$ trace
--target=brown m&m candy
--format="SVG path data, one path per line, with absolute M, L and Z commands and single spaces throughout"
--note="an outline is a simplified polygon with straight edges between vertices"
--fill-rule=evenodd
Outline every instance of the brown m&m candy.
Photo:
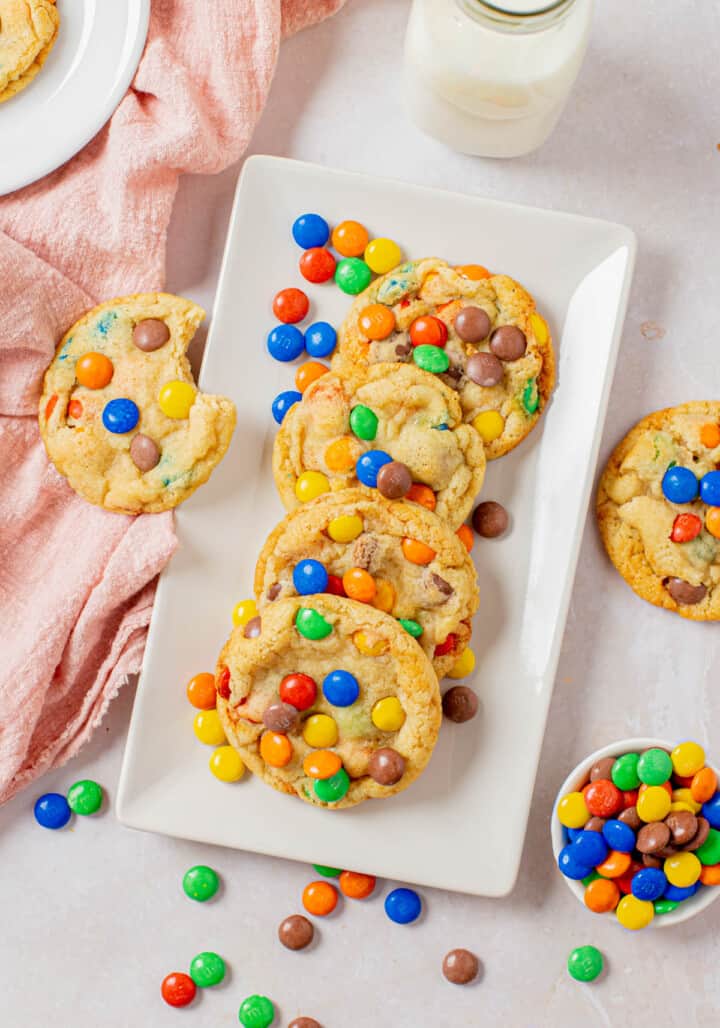
M 591 782 L 598 780 L 611 780 L 612 769 L 616 759 L 612 757 L 606 757 L 600 759 L 595 762 L 590 771 L 589 778 Z
M 374 751 L 368 762 L 368 773 L 373 780 L 382 786 L 390 786 L 396 784 L 403 776 L 405 769 L 405 758 L 395 750 L 389 747 L 384 747 Z
M 697 831 L 692 840 L 684 845 L 683 850 L 689 852 L 693 852 L 700 848 L 708 838 L 710 828 L 710 824 L 708 820 L 701 816 L 697 816 Z
M 467 686 L 457 685 L 447 690 L 442 699 L 443 714 L 450 720 L 456 723 L 463 723 L 470 720 L 476 715 L 478 708 L 478 698 L 474 691 Z
M 454 320 L 454 328 L 457 334 L 463 342 L 474 343 L 480 342 L 488 336 L 491 326 L 491 322 L 487 313 L 481 308 L 474 306 L 465 306 L 459 311 Z
M 493 333 L 490 340 L 490 351 L 503 361 L 511 362 L 517 360 L 523 356 L 526 350 L 527 342 L 524 334 L 517 326 L 505 325 L 496 329 Z
M 468 950 L 460 948 L 452 950 L 446 954 L 442 966 L 443 975 L 450 983 L 463 985 L 468 984 L 477 978 L 479 970 L 479 962 L 477 957 Z
M 659 853 L 668 845 L 671 835 L 670 828 L 663 822 L 652 822 L 643 826 L 638 833 L 636 840 L 636 847 L 640 853 L 647 853 L 652 854 Z
M 646 867 L 659 868 L 663 866 L 664 861 L 658 857 L 652 854 L 644 853 L 642 856 L 642 862 Z
M 508 527 L 509 517 L 505 508 L 495 501 L 484 501 L 476 507 L 472 517 L 473 528 L 481 536 L 487 538 L 495 538 L 503 534 Z
M 638 814 L 636 806 L 631 806 L 622 811 L 618 816 L 618 820 L 619 820 L 627 825 L 636 832 L 640 829 L 643 823 Z
M 263 722 L 267 729 L 273 732 L 284 734 L 290 731 L 296 726 L 298 718 L 298 710 L 293 706 L 284 702 L 278 701 L 267 707 L 263 714 Z
M 282 921 L 278 929 L 278 937 L 283 946 L 294 951 L 306 948 L 313 941 L 314 931 L 312 923 L 305 917 L 301 915 L 291 915 Z
M 601 832 L 606 823 L 606 819 L 598 816 L 592 816 L 584 826 L 583 830 Z
M 261 616 L 257 615 L 252 618 L 245 624 L 243 634 L 245 638 L 257 638 L 261 633 L 262 627 Z
M 409 469 L 404 463 L 397 461 L 392 461 L 383 465 L 377 473 L 377 487 L 380 494 L 389 499 L 398 499 L 407 495 L 413 483 L 412 476 Z
M 132 338 L 134 345 L 144 352 L 152 352 L 163 346 L 170 339 L 170 332 L 165 322 L 158 319 L 146 319 L 137 323 L 133 328 Z
M 694 814 L 689 811 L 678 810 L 674 811 L 667 815 L 665 822 L 671 833 L 673 845 L 678 846 L 683 846 L 693 840 L 697 833 L 698 829 L 697 819 Z
M 297 1018 L 296 1018 L 289 1024 L 288 1028 L 322 1028 L 319 1022 L 313 1018 L 302 1016 Z
M 707 587 L 702 584 L 695 586 L 680 578 L 675 577 L 667 579 L 666 587 L 671 596 L 678 604 L 687 605 L 694 605 L 701 602 L 705 597 L 707 593 Z
M 471 355 L 468 359 L 465 371 L 466 376 L 475 383 L 484 387 L 491 387 L 501 383 L 504 373 L 502 363 L 494 354 L 482 352 Z
M 137 433 L 133 438 L 130 447 L 130 456 L 134 463 L 140 471 L 145 472 L 150 470 L 156 466 L 160 459 L 160 450 L 157 444 L 149 437 L 141 433 Z

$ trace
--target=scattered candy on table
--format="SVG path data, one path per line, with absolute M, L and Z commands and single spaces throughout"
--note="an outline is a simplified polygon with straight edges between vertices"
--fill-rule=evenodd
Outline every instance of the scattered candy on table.
M 39 825 L 48 829 L 56 830 L 65 826 L 70 819 L 72 812 L 67 800 L 64 796 L 58 793 L 46 793 L 38 798 L 34 806 L 34 816 Z
M 165 977 L 161 984 L 161 995 L 167 1004 L 174 1007 L 183 1007 L 188 1005 L 194 1000 L 197 990 L 196 984 L 189 975 L 181 972 L 173 972 Z
M 332 353 L 335 347 L 337 337 L 335 329 L 327 322 L 320 321 L 314 323 L 305 331 L 304 338 L 306 352 L 312 357 L 327 357 Z
M 284 289 L 277 293 L 273 300 L 272 306 L 273 312 L 280 322 L 286 324 L 295 324 L 305 318 L 309 309 L 309 299 L 303 291 L 294 287 Z
M 329 281 L 334 275 L 336 267 L 336 261 L 333 255 L 326 249 L 322 247 L 312 247 L 305 251 L 299 260 L 299 271 L 307 281 L 317 284 Z
M 330 229 L 326 220 L 316 213 L 306 213 L 297 217 L 292 226 L 292 234 L 296 243 L 304 249 L 325 246 L 330 237 Z
M 327 881 L 316 881 L 308 884 L 303 891 L 302 898 L 303 905 L 308 912 L 316 916 L 326 916 L 333 912 L 338 903 L 338 893 L 336 888 Z
M 417 920 L 422 910 L 422 902 L 419 895 L 413 890 L 408 888 L 397 888 L 388 894 L 384 902 L 384 909 L 389 919 L 398 924 L 409 924 Z
M 238 1014 L 238 1019 L 244 1028 L 269 1028 L 275 1017 L 274 1005 L 267 997 L 260 995 L 253 995 L 246 998 L 241 1005 Z
M 204 902 L 212 898 L 217 893 L 220 882 L 217 872 L 205 865 L 197 865 L 192 867 L 184 874 L 182 882 L 183 890 L 188 897 L 198 902 Z
M 215 708 L 216 704 L 216 691 L 214 675 L 206 672 L 198 674 L 191 678 L 186 687 L 186 692 L 189 702 L 195 707 L 200 710 L 209 710 Z
M 267 338 L 267 350 L 275 360 L 282 362 L 289 362 L 295 360 L 305 351 L 305 339 L 303 333 L 294 325 L 281 324 L 271 330 Z
M 283 946 L 291 950 L 300 950 L 305 948 L 312 942 L 314 935 L 314 929 L 312 923 L 302 915 L 291 915 L 283 920 L 278 929 L 278 937 Z
M 465 985 L 469 984 L 477 978 L 479 973 L 479 960 L 472 952 L 466 949 L 460 948 L 449 951 L 443 959 L 442 970 L 444 976 L 451 984 Z
M 567 967 L 569 973 L 575 980 L 583 982 L 593 982 L 603 971 L 603 957 L 599 950 L 591 945 L 584 945 L 572 950 L 568 958 Z
M 69 789 L 67 795 L 67 801 L 70 808 L 76 815 L 87 816 L 94 814 L 100 810 L 103 800 L 103 791 L 101 786 L 93 780 L 82 780 L 73 784 Z
M 695 742 L 682 742 L 671 751 L 655 746 L 641 753 L 624 753 L 595 762 L 583 787 L 560 798 L 555 813 L 565 830 L 567 842 L 558 855 L 558 867 L 566 877 L 583 882 L 585 907 L 596 913 L 614 912 L 619 923 L 633 932 L 649 925 L 655 917 L 667 914 L 702 888 L 720 883 L 720 834 L 712 822 L 720 823 L 720 796 L 716 772 L 706 765 L 704 749 Z
M 302 400 L 302 394 L 297 390 L 286 390 L 277 395 L 273 401 L 272 406 L 272 411 L 273 417 L 277 424 L 281 424 L 286 414 L 294 404 Z
M 333 229 L 331 238 L 333 247 L 345 258 L 358 257 L 363 254 L 368 245 L 369 237 L 367 229 L 357 221 L 347 220 L 340 223 Z
M 226 971 L 225 962 L 217 953 L 206 951 L 195 956 L 191 962 L 190 969 L 190 976 L 195 985 L 201 988 L 212 987 L 220 983 L 224 979 Z

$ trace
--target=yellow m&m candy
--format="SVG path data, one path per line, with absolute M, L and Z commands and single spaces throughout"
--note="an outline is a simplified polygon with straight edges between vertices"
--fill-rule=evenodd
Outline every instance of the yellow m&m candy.
M 398 244 L 389 238 L 376 238 L 369 242 L 364 253 L 364 259 L 372 271 L 378 274 L 385 274 L 398 265 L 402 258 L 402 253 Z
M 692 813 L 697 814 L 701 809 L 702 804 L 695 799 L 690 788 L 679 788 L 672 791 L 672 799 L 671 810 L 677 802 L 685 805 Z
M 642 821 L 649 823 L 663 820 L 670 811 L 671 798 L 666 789 L 661 786 L 651 786 L 639 793 L 636 808 L 638 815 Z
M 400 702 L 397 697 L 393 696 L 384 698 L 376 702 L 372 709 L 371 718 L 374 725 L 382 731 L 390 732 L 399 730 L 405 722 L 406 716 L 405 712 Z
M 352 541 L 362 533 L 363 529 L 363 520 L 357 515 L 341 515 L 331 520 L 328 524 L 327 530 L 330 538 L 337 542 L 346 543 Z
M 476 660 L 474 652 L 467 646 L 458 657 L 455 663 L 446 676 L 455 679 L 461 679 L 471 674 L 475 668 Z
M 304 725 L 303 736 L 307 744 L 314 748 L 327 748 L 336 744 L 338 737 L 337 725 L 334 719 L 328 715 L 322 714 L 309 716 Z
M 682 852 L 666 859 L 662 868 L 671 885 L 684 888 L 694 885 L 699 878 L 702 870 L 702 864 L 696 855 L 691 852 Z
M 372 632 L 359 630 L 353 634 L 353 641 L 358 651 L 364 655 L 376 657 L 385 653 L 388 648 L 388 644 L 386 640 Z
M 630 930 L 639 930 L 650 924 L 654 917 L 654 906 L 652 902 L 638 899 L 633 895 L 629 894 L 622 898 L 616 909 L 616 916 L 621 925 Z
M 536 312 L 530 316 L 530 324 L 534 335 L 536 339 L 541 346 L 547 342 L 549 337 L 549 332 L 548 327 L 544 319 Z
M 371 601 L 373 606 L 387 613 L 391 613 L 396 597 L 396 593 L 392 584 L 388 581 L 384 579 L 375 579 L 376 591 L 375 598 Z
M 690 741 L 679 744 L 671 751 L 671 758 L 674 772 L 681 777 L 691 777 L 705 766 L 705 753 L 703 747 L 696 743 Z
M 590 813 L 587 807 L 584 796 L 581 792 L 574 791 L 563 796 L 558 803 L 557 814 L 559 820 L 562 825 L 568 828 L 578 829 L 583 827 L 590 818 Z
M 301 502 L 307 502 L 331 490 L 328 478 L 323 473 L 315 471 L 305 471 L 298 478 L 295 485 L 295 492 L 297 499 Z
M 473 425 L 480 435 L 485 443 L 489 443 L 499 438 L 503 431 L 505 423 L 501 414 L 496 411 L 483 411 L 474 418 L 472 422 Z
M 168 417 L 174 419 L 187 419 L 196 397 L 196 388 L 189 383 L 181 381 L 171 381 L 160 388 L 158 403 L 162 412 Z
M 250 620 L 258 615 L 256 603 L 253 599 L 246 599 L 238 602 L 233 609 L 232 616 L 232 620 L 235 627 L 244 626 Z
M 193 726 L 196 737 L 203 743 L 207 745 L 219 746 L 226 742 L 225 733 L 216 709 L 198 711 L 194 719 Z
M 244 775 L 245 767 L 238 753 L 229 745 L 224 745 L 215 750 L 210 759 L 209 764 L 210 769 L 214 776 L 224 782 L 234 782 L 240 780 Z

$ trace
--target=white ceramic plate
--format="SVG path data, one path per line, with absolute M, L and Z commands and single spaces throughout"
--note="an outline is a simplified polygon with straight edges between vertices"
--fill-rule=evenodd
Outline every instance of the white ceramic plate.
M 635 236 L 622 226 L 554 212 L 516 206 L 267 157 L 247 160 L 237 192 L 201 381 L 204 389 L 229 394 L 238 406 L 238 427 L 229 452 L 211 480 L 177 512 L 180 547 L 160 582 L 120 785 L 117 814 L 131 826 L 284 857 L 358 869 L 385 877 L 488 896 L 504 896 L 515 883 L 533 787 L 634 260 Z M 533 292 L 558 344 L 559 385 L 541 425 L 514 453 L 489 466 L 483 496 L 503 502 L 512 514 L 512 530 L 501 540 L 477 542 L 474 551 L 481 585 L 481 610 L 474 623 L 474 647 L 480 658 L 471 683 L 482 697 L 479 717 L 466 725 L 444 724 L 435 754 L 421 779 L 395 798 L 335 813 L 313 808 L 251 779 L 234 785 L 217 783 L 206 767 L 210 753 L 196 741 L 183 685 L 196 672 L 211 669 L 229 629 L 232 604 L 250 594 L 255 560 L 266 535 L 283 514 L 270 471 L 275 427 L 269 408 L 276 393 L 293 386 L 294 367 L 272 362 L 263 343 L 272 324 L 271 299 L 282 286 L 302 285 L 311 297 L 310 317 L 339 323 L 350 300 L 333 285 L 305 285 L 296 267 L 300 253 L 290 234 L 296 215 L 317 210 L 333 224 L 347 217 L 362 221 L 373 234 L 396 238 L 410 257 L 438 255 L 457 263 L 478 262 L 516 277 Z
M 90 141 L 109 119 L 131 83 L 144 48 L 149 22 L 150 0 L 56 0 L 61 19 L 57 40 L 39 74 L 20 94 L 0 105 L 0 195 L 14 191 L 37 180 L 62 165 Z

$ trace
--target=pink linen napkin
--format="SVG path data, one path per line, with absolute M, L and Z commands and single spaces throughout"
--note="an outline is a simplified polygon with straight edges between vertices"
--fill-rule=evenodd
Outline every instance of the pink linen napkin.
M 69 759 L 89 737 L 126 675 L 140 669 L 157 577 L 176 546 L 172 513 L 131 517 L 107 513 L 78 498 L 47 460 L 35 418 L 43 374 L 61 334 L 87 308 L 111 296 L 163 288 L 167 229 L 180 173 L 215 173 L 241 157 L 266 99 L 277 60 L 280 38 L 336 12 L 342 0 L 153 0 L 147 45 L 132 86 L 105 127 L 72 161 L 36 184 L 0 200 L 0 462 L 3 472 L 0 494 L 0 803 L 48 769 Z

